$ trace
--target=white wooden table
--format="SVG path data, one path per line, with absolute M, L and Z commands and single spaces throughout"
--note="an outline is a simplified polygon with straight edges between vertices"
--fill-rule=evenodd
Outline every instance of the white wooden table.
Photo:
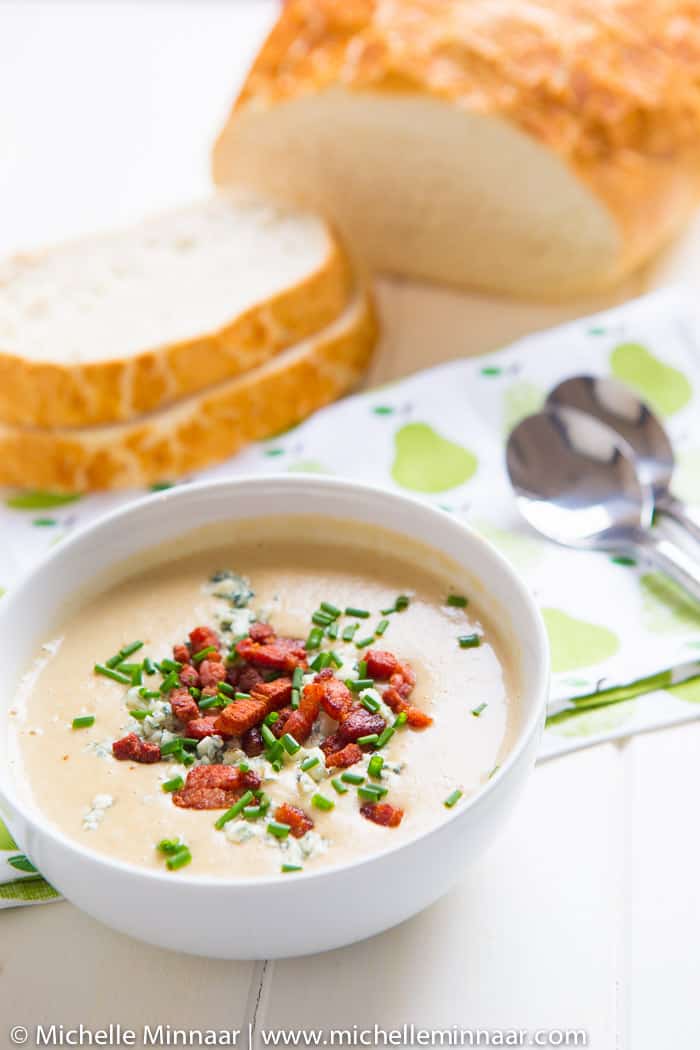
M 8 1045 L 11 1024 L 49 1023 L 98 1027 L 113 1022 L 138 1029 L 145 1023 L 191 1028 L 291 1027 L 400 1026 L 586 1030 L 594 1050 L 689 1050 L 700 1045 L 700 849 L 695 808 L 700 795 L 700 723 L 579 753 L 538 768 L 505 836 L 462 880 L 458 889 L 425 913 L 390 933 L 330 955 L 263 965 L 206 961 L 152 949 L 107 930 L 64 903 L 0 913 L 0 1046 Z M 208 147 L 275 8 L 269 2 L 82 3 L 0 3 L 0 252 L 112 225 L 208 191 Z M 386 336 L 370 377 L 377 382 L 459 355 L 496 347 L 523 333 L 605 305 L 600 301 L 544 308 L 386 281 L 378 288 Z M 700 224 L 658 264 L 615 295 L 616 301 L 670 280 L 700 277 Z

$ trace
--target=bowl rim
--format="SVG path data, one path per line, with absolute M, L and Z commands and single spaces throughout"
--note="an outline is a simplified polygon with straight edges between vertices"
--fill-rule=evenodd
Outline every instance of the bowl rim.
M 449 527 L 467 534 L 505 576 L 520 598 L 530 618 L 537 645 L 535 677 L 530 690 L 539 700 L 517 731 L 516 739 L 504 760 L 481 787 L 461 805 L 450 812 L 447 818 L 406 840 L 344 863 L 310 871 L 294 872 L 294 878 L 281 883 L 280 874 L 229 877 L 179 872 L 177 882 L 168 871 L 152 870 L 84 846 L 57 827 L 37 808 L 35 813 L 18 796 L 9 774 L 0 785 L 0 803 L 7 799 L 11 809 L 16 810 L 32 829 L 36 829 L 83 861 L 160 884 L 233 891 L 265 886 L 289 885 L 343 874 L 410 848 L 441 832 L 484 805 L 515 767 L 544 723 L 550 676 L 549 640 L 541 613 L 530 592 L 504 556 L 474 529 L 450 512 L 425 500 L 386 489 L 376 484 L 320 475 L 304 476 L 271 473 L 267 474 L 242 474 L 231 477 L 180 483 L 168 489 L 151 492 L 101 514 L 95 519 L 79 527 L 64 541 L 47 552 L 22 575 L 8 593 L 0 608 L 0 622 L 8 616 L 15 596 L 32 584 L 50 564 L 62 560 L 66 552 L 79 546 L 101 529 L 110 529 L 147 507 L 175 503 L 187 496 L 230 488 L 261 487 L 272 484 L 292 488 L 308 485 L 322 489 L 351 491 L 373 500 L 382 500 L 411 507 L 415 511 L 440 520 Z M 387 530 L 402 534 L 401 528 L 389 524 Z M 142 546 L 144 551 L 153 549 L 153 543 Z M 473 569 L 474 576 L 480 577 L 480 570 Z M 420 540 L 427 547 L 436 545 Z

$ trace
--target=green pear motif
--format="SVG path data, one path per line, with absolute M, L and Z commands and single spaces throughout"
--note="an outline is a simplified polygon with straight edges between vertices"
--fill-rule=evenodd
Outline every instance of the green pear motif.
M 17 849 L 16 844 L 10 834 L 8 829 L 2 821 L 0 821 L 0 849 L 5 850 Z
M 642 616 L 645 626 L 649 631 L 659 634 L 678 634 L 700 631 L 700 610 L 677 584 L 661 573 L 648 573 L 639 578 L 642 591 Z
M 631 387 L 659 413 L 664 416 L 670 416 L 685 407 L 692 398 L 692 387 L 689 381 L 681 371 L 660 361 L 644 345 L 633 343 L 619 344 L 611 353 L 610 364 L 613 374 Z
M 533 567 L 541 561 L 546 553 L 546 544 L 528 535 L 502 529 L 485 520 L 473 521 L 473 527 L 501 553 L 509 561 L 517 568 L 524 570 Z
M 546 608 L 542 610 L 550 641 L 552 669 L 555 673 L 574 670 L 599 664 L 615 655 L 619 649 L 620 643 L 616 634 L 607 628 L 571 617 L 560 609 Z
M 524 381 L 520 381 L 511 385 L 504 394 L 503 415 L 503 430 L 506 435 L 525 418 L 542 410 L 545 400 L 545 394 L 543 390 L 531 383 Z
M 700 448 L 696 447 L 679 452 L 672 486 L 674 494 L 686 502 L 700 504 Z
M 401 427 L 395 434 L 395 456 L 391 472 L 394 481 L 403 488 L 424 493 L 438 493 L 454 488 L 470 480 L 478 468 L 478 458 L 467 449 L 443 437 L 426 423 L 410 423 Z
M 288 465 L 287 472 L 298 473 L 331 474 L 334 473 L 320 461 L 310 459 L 308 460 L 300 460 Z
M 633 699 L 628 701 L 611 704 L 587 711 L 577 712 L 565 712 L 566 718 L 560 716 L 560 720 L 549 722 L 547 728 L 558 735 L 570 738 L 582 738 L 613 731 L 630 719 L 634 713 L 637 701 Z

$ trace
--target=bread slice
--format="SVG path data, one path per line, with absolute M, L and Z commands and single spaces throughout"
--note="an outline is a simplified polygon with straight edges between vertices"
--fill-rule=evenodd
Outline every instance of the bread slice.
M 71 492 L 141 486 L 176 477 L 227 458 L 248 442 L 271 436 L 293 425 L 354 386 L 368 362 L 378 333 L 370 297 L 361 292 L 333 324 L 309 339 L 276 355 L 262 366 L 138 420 L 101 427 L 50 430 L 0 425 L 0 484 Z
M 599 290 L 616 282 L 658 250 L 687 219 L 700 196 L 700 55 L 697 2 L 612 0 L 597 5 L 570 0 L 509 0 L 503 3 L 476 3 L 470 0 L 287 0 L 251 71 L 213 152 L 213 173 L 218 185 L 253 185 L 289 203 L 315 209 L 337 224 L 368 264 L 381 270 L 547 300 Z
M 325 328 L 345 309 L 352 291 L 347 259 L 327 224 L 314 216 L 276 207 L 246 193 L 221 193 L 194 205 L 162 215 L 121 232 L 81 239 L 36 254 L 17 257 L 0 265 L 0 421 L 41 426 L 82 426 L 130 419 L 259 365 L 276 353 Z

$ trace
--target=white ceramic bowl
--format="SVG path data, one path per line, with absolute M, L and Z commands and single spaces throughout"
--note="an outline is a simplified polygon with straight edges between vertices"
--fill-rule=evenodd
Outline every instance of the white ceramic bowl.
M 49 881 L 79 908 L 114 928 L 157 945 L 212 957 L 231 958 L 273 958 L 321 951 L 356 941 L 391 927 L 431 904 L 454 884 L 466 862 L 477 856 L 505 821 L 534 763 L 544 718 L 549 667 L 548 648 L 542 620 L 530 596 L 503 558 L 453 517 L 417 501 L 366 486 L 323 478 L 287 475 L 188 485 L 153 495 L 110 514 L 60 545 L 4 599 L 0 611 L 0 636 L 3 640 L 0 752 L 0 811 L 15 837 Z M 341 867 L 284 878 L 277 876 L 235 880 L 148 871 L 101 856 L 71 840 L 19 799 L 1 758 L 6 738 L 7 713 L 18 679 L 56 623 L 66 600 L 107 570 L 134 555 L 207 524 L 236 519 L 299 513 L 339 518 L 383 526 L 444 552 L 484 585 L 480 604 L 507 611 L 511 636 L 517 640 L 522 692 L 520 719 L 514 746 L 499 770 L 475 797 L 456 808 L 447 821 L 406 844 Z

